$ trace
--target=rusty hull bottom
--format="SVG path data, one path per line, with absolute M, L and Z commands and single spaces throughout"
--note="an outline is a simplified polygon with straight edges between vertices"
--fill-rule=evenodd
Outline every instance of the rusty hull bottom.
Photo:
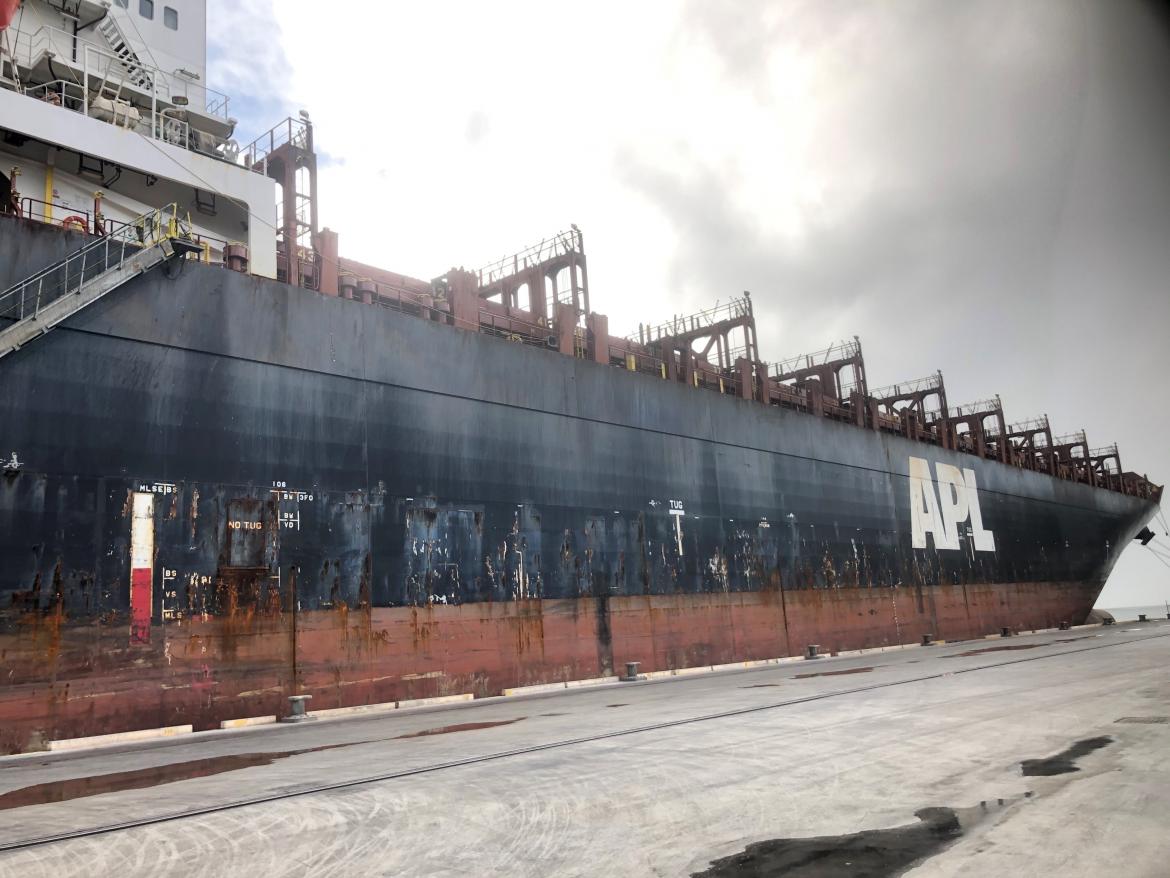
M 800 654 L 812 642 L 826 652 L 919 642 L 924 633 L 950 640 L 980 637 L 1006 626 L 1018 629 L 1053 627 L 1061 621 L 1082 622 L 1100 588 L 1086 583 L 1013 583 L 897 588 L 859 588 L 524 601 L 441 606 L 325 610 L 298 614 L 245 612 L 229 617 L 186 619 L 153 625 L 149 644 L 131 644 L 128 623 L 75 625 L 41 614 L 28 616 L 0 639 L 0 752 L 42 749 L 51 740 L 187 723 L 199 730 L 217 728 L 220 720 L 285 712 L 286 696 L 298 690 L 314 695 L 313 709 L 340 707 L 461 693 L 491 696 L 508 687 L 609 675 L 626 661 L 639 661 L 646 672 Z

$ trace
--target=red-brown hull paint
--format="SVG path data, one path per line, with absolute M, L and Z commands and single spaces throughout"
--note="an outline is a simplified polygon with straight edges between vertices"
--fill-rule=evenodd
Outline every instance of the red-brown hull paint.
M 0 752 L 41 749 L 51 740 L 189 723 L 197 730 L 215 728 L 224 719 L 284 713 L 289 693 L 311 693 L 315 710 L 461 693 L 493 696 L 510 687 L 609 675 L 629 661 L 639 661 L 644 672 L 798 655 L 812 642 L 829 652 L 920 642 L 923 633 L 950 640 L 980 637 L 1004 627 L 1027 630 L 1084 621 L 1099 588 L 1083 583 L 1009 583 L 896 588 L 854 588 L 678 595 L 549 600 L 304 612 L 265 614 L 252 609 L 230 616 L 154 624 L 149 644 L 127 644 L 128 619 L 101 625 L 68 625 L 58 613 L 30 614 L 15 633 L 0 636 L 0 657 L 6 679 L 0 690 Z

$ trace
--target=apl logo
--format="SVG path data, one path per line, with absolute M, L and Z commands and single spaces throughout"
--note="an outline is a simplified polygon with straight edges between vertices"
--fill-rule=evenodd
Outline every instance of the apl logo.
M 929 461 L 911 456 L 909 462 L 912 547 L 918 549 L 926 549 L 926 534 L 931 533 L 937 550 L 959 550 L 959 526 L 970 520 L 970 535 L 975 551 L 995 551 L 994 533 L 983 527 L 975 474 L 972 468 L 963 469 L 942 463 L 935 463 L 936 478 L 932 478 Z

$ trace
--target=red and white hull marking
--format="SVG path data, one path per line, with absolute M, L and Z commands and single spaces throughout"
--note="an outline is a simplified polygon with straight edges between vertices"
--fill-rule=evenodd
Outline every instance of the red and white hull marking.
M 130 643 L 150 643 L 150 634 L 152 611 L 153 564 L 154 556 L 154 497 L 152 493 L 136 492 L 133 499 L 133 512 L 131 530 L 131 583 L 130 600 L 131 618 Z

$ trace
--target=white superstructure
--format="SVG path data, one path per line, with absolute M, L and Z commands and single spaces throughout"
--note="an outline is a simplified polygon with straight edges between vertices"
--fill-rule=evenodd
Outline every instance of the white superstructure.
M 107 17 L 119 26 L 135 50 L 145 49 L 144 59 L 158 68 L 172 72 L 181 70 L 195 75 L 198 82 L 206 83 L 207 30 L 206 0 L 113 0 Z
M 172 202 L 188 209 L 195 233 L 206 243 L 205 259 L 221 262 L 227 244 L 247 244 L 252 274 L 276 277 L 276 183 L 267 176 L 264 149 L 238 147 L 228 98 L 206 84 L 206 0 L 25 0 L 8 28 L 0 33 L 0 203 L 34 219 L 98 232 Z

